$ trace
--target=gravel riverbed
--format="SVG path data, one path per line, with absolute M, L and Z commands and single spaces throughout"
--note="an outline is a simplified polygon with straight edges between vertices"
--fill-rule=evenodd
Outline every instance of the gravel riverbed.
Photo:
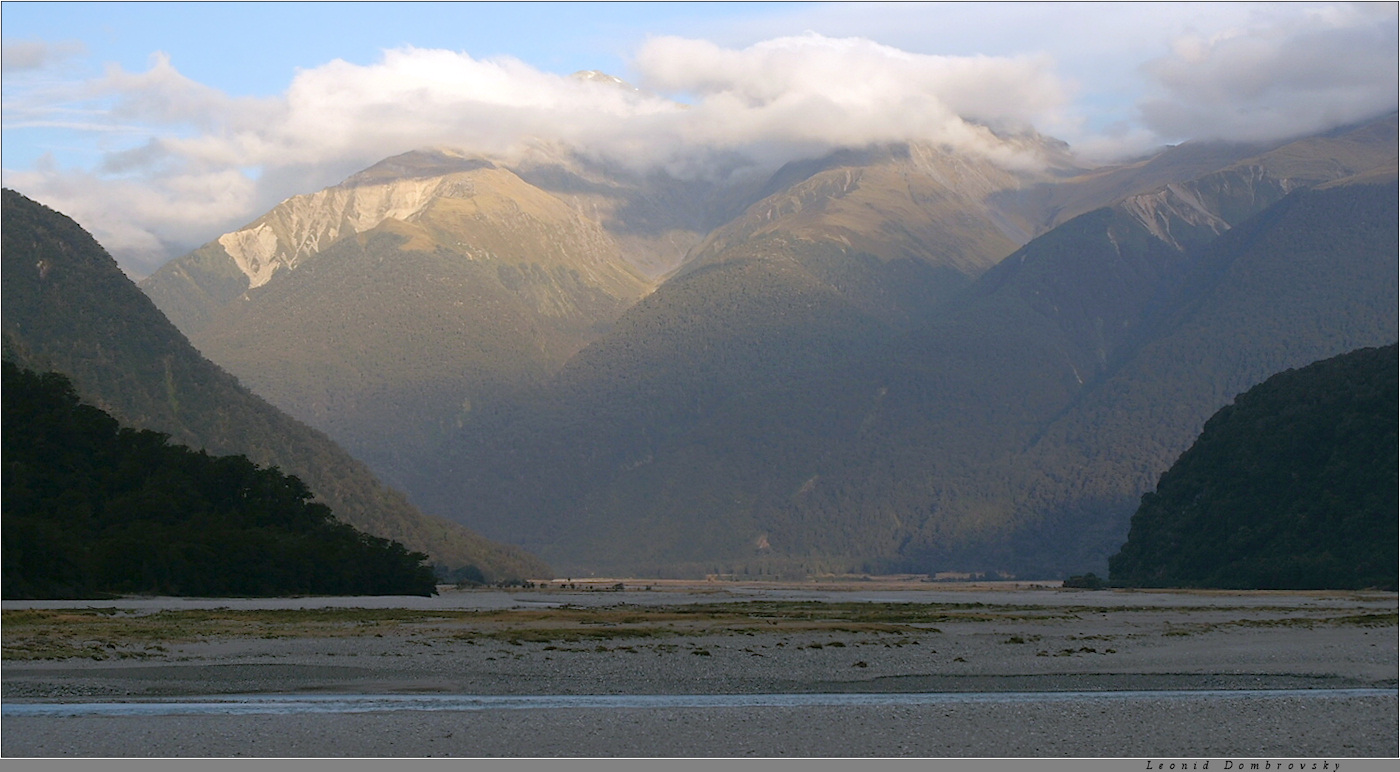
M 95 756 L 311 757 L 448 756 L 757 756 L 1394 757 L 1398 755 L 1396 594 L 1071 592 L 1013 586 L 991 589 L 778 589 L 758 587 L 605 592 L 547 590 L 445 592 L 433 599 L 311 599 L 288 601 L 158 599 L 62 604 L 3 604 L 7 614 L 24 608 L 81 609 L 104 606 L 138 614 L 170 609 L 405 608 L 524 611 L 637 609 L 759 602 L 798 604 L 816 620 L 825 604 L 931 604 L 948 610 L 936 622 L 897 625 L 797 624 L 790 610 L 743 626 L 660 622 L 645 635 L 599 621 L 581 638 L 486 636 L 472 617 L 403 624 L 372 634 L 226 635 L 130 649 L 140 657 L 22 659 L 12 656 L 14 631 L 5 629 L 4 705 L 201 699 L 221 695 L 404 695 L 947 694 L 947 700 L 905 705 L 807 705 L 420 710 L 272 715 L 4 715 L 0 751 L 6 757 Z M 972 693 L 1028 695 L 1004 702 L 967 700 Z M 1072 698 L 1036 699 L 1036 694 L 1086 693 Z M 1124 690 L 1172 693 L 1126 698 Z M 1227 697 L 1202 690 L 1244 691 Z M 1388 691 L 1348 694 L 1359 687 Z

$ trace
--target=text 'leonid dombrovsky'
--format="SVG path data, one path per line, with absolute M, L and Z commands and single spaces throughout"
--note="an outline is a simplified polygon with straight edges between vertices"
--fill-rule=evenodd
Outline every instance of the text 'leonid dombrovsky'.
M 1235 772 L 1301 772 L 1307 770 L 1320 770 L 1326 772 L 1334 772 L 1339 769 L 1339 762 L 1333 761 L 1302 760 L 1294 761 L 1259 760 L 1255 761 L 1217 760 L 1219 765 L 1214 769 Z M 1211 760 L 1193 761 L 1177 761 L 1171 762 L 1148 760 L 1146 769 L 1174 771 L 1196 770 L 1207 771 L 1211 769 Z

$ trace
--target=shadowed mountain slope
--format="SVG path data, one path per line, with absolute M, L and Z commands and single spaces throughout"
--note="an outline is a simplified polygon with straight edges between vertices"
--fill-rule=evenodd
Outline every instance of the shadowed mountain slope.
M 493 543 L 454 523 L 422 515 L 399 493 L 380 484 L 368 469 L 321 434 L 268 405 L 215 365 L 204 359 L 122 272 L 108 254 L 75 222 L 10 190 L 3 191 L 3 325 L 5 358 L 29 369 L 67 374 L 80 396 L 129 426 L 166 433 L 176 442 L 217 455 L 245 455 L 260 466 L 275 466 L 302 479 L 336 516 L 369 533 L 398 541 L 450 567 L 476 566 L 492 578 L 505 579 L 540 575 L 548 570 L 540 561 L 516 548 Z

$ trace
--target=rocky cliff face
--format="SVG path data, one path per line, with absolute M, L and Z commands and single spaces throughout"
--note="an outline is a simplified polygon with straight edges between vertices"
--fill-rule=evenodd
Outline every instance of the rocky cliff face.
M 292 197 L 244 229 L 223 235 L 217 241 L 249 281 L 249 289 L 265 285 L 277 270 L 294 270 L 302 260 L 316 254 L 343 236 L 365 232 L 391 218 L 403 221 L 415 220 L 431 202 L 440 197 L 470 197 L 474 187 L 464 171 L 440 176 L 395 178 L 377 182 L 370 178 L 355 180 L 311 194 Z

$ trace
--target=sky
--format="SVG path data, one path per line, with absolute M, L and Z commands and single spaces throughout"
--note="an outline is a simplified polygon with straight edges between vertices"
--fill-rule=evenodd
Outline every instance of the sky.
M 840 146 L 912 140 L 938 142 L 1010 165 L 1031 163 L 988 140 L 985 128 L 1035 131 L 1064 140 L 1085 159 L 1110 161 L 1188 140 L 1272 140 L 1322 131 L 1397 109 L 1397 5 L 1393 3 L 293 3 L 134 3 L 4 2 L 0 9 L 3 38 L 3 183 L 78 220 L 134 278 L 257 217 L 285 198 L 321 189 L 388 156 L 421 147 L 446 146 L 504 157 L 536 142 L 561 144 L 593 157 L 680 176 L 754 172 Z M 636 87 L 619 88 L 569 77 L 580 70 L 601 70 Z

